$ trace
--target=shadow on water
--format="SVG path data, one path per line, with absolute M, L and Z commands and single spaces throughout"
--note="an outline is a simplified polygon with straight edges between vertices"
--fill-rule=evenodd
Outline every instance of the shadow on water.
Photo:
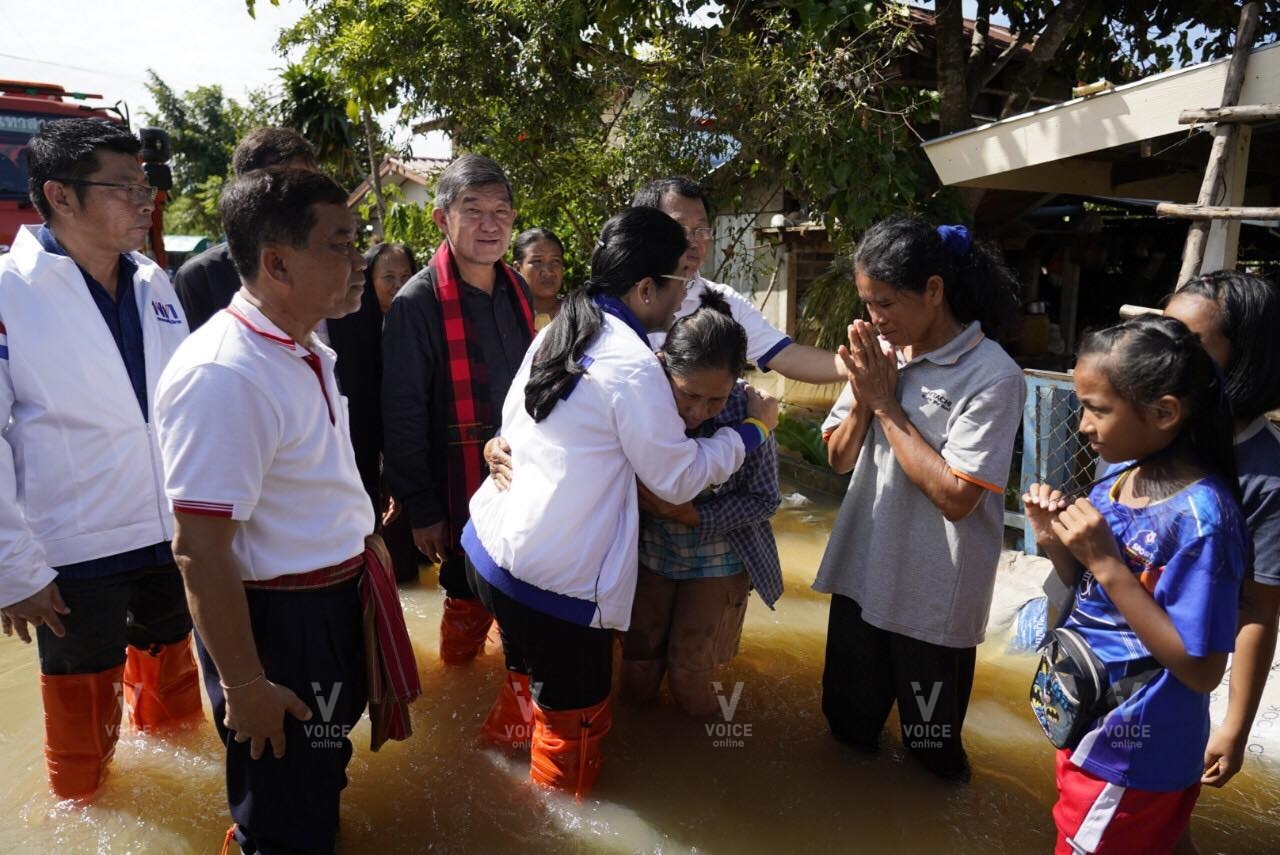
M 433 578 L 401 589 L 411 633 L 415 640 L 426 694 L 414 705 L 414 737 L 370 755 L 366 722 L 352 734 L 357 747 L 342 808 L 341 852 L 710 853 L 844 852 L 915 853 L 1047 852 L 1052 849 L 1053 752 L 1034 724 L 1024 699 L 1031 663 L 984 644 L 965 733 L 975 773 L 968 787 L 940 784 L 911 765 L 891 720 L 878 756 L 857 754 L 830 739 L 820 709 L 820 680 L 827 614 L 827 599 L 809 589 L 836 508 L 831 500 L 784 508 L 775 520 L 788 591 L 775 613 L 753 598 L 739 656 L 722 674 L 722 712 L 706 722 L 685 719 L 666 696 L 643 710 L 618 704 L 598 787 L 584 805 L 527 784 L 527 759 L 478 746 L 473 738 L 500 682 L 501 655 L 492 650 L 468 668 L 444 670 L 435 655 L 441 599 Z M 0 852 L 206 853 L 217 850 L 227 824 L 219 745 L 207 720 L 147 739 L 125 729 L 109 778 L 92 806 L 56 804 L 47 793 L 41 756 L 42 724 L 34 651 L 7 639 L 0 644 L 0 797 L 10 821 L 0 827 Z M 1196 838 L 1205 853 L 1273 853 L 1280 850 L 1280 785 L 1275 767 L 1251 765 L 1225 793 L 1206 791 L 1195 818 Z

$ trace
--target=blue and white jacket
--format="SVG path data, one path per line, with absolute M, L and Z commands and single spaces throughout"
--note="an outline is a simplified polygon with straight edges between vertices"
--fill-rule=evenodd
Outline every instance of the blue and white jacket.
M 504 404 L 501 435 L 511 443 L 515 476 L 508 490 L 498 491 L 488 478 L 470 501 L 471 519 L 462 535 L 462 546 L 480 574 L 496 588 L 530 608 L 579 625 L 625 630 L 629 624 L 637 574 L 639 518 L 636 477 L 663 500 L 675 503 L 689 502 L 708 485 L 725 481 L 763 439 L 755 426 L 724 427 L 703 440 L 687 438 L 666 375 L 632 314 L 605 314 L 603 328 L 587 347 L 579 382 L 542 422 L 536 424 L 524 409 L 524 394 L 532 360 L 548 331 L 540 332 L 527 353 Z
M 0 258 L 0 423 L 5 425 L 0 436 L 0 607 L 14 603 L 40 590 L 57 576 L 52 568 L 117 554 L 172 539 L 172 516 L 163 492 L 163 471 L 156 436 L 149 418 L 144 418 L 116 344 L 73 259 L 45 251 L 31 226 L 20 229 L 10 253 Z M 142 322 L 149 406 L 154 400 L 156 382 L 176 348 L 188 336 L 185 318 L 165 272 L 139 252 L 130 254 L 137 267 L 133 284 Z

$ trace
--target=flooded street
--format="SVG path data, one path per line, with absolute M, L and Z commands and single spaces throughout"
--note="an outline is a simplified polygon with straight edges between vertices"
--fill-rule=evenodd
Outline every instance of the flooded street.
M 618 705 L 597 788 L 585 804 L 535 790 L 526 781 L 527 761 L 477 746 L 473 737 L 497 690 L 502 656 L 494 650 L 466 669 L 443 670 L 436 657 L 441 596 L 432 578 L 401 589 L 423 676 L 424 695 L 413 707 L 415 735 L 370 755 L 366 721 L 352 735 L 357 748 L 342 806 L 340 852 L 413 852 L 896 853 L 1049 852 L 1054 839 L 1049 809 L 1054 799 L 1052 749 L 1040 733 L 1025 701 L 1032 661 L 1002 654 L 997 641 L 981 647 L 975 688 L 966 726 L 966 743 L 974 768 L 973 784 L 961 788 L 937 783 L 908 762 L 899 744 L 894 719 L 880 757 L 859 756 L 830 739 L 818 704 L 828 600 L 809 589 L 835 510 L 834 500 L 822 499 L 803 507 L 782 509 L 775 520 L 788 590 L 774 613 L 753 597 L 739 656 L 723 675 L 724 715 L 711 726 L 681 717 L 668 697 L 655 708 L 638 710 Z M 48 793 L 41 750 L 42 728 L 35 651 L 8 638 L 0 644 L 0 798 L 7 820 L 0 829 L 0 852 L 216 853 L 229 821 L 224 799 L 220 747 L 207 720 L 162 737 L 143 738 L 125 728 L 109 778 L 91 807 L 58 805 Z M 1280 851 L 1280 767 L 1247 763 L 1225 793 L 1206 789 L 1192 823 L 1202 852 L 1273 853 Z

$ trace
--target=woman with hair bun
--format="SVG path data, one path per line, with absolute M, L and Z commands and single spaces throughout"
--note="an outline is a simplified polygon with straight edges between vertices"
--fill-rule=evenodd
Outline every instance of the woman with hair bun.
M 897 703 L 904 745 L 925 768 L 947 779 L 966 781 L 971 773 L 960 735 L 973 682 L 976 646 L 983 638 L 1003 535 L 1003 494 L 1026 391 L 1020 369 L 997 342 L 1008 333 L 1018 314 L 1017 282 L 989 249 L 972 241 L 964 226 L 933 226 L 916 219 L 894 216 L 871 227 L 859 241 L 853 262 L 857 291 L 870 319 L 854 321 L 842 350 L 850 380 L 824 426 L 832 469 L 853 474 L 817 575 L 815 590 L 832 594 L 823 680 L 823 710 L 835 738 L 868 752 L 876 751 L 888 712 Z
M 782 592 L 782 575 L 775 541 L 769 521 L 782 501 L 778 483 L 776 441 L 772 438 L 747 455 L 742 467 L 728 479 L 682 505 L 665 502 L 640 485 L 640 565 L 630 626 L 623 643 L 622 686 L 631 700 L 642 703 L 654 699 L 664 677 L 678 705 L 688 716 L 707 717 L 719 707 L 712 689 L 713 670 L 736 656 L 751 588 L 772 608 Z M 746 412 L 746 386 L 738 379 L 746 360 L 747 335 L 720 296 L 709 290 L 703 293 L 701 308 L 674 323 L 659 354 L 688 436 L 709 436 L 722 426 L 740 422 Z

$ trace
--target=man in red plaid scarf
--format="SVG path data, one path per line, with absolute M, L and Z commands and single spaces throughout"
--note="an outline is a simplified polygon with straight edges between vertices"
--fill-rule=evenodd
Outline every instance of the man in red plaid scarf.
M 446 237 L 430 262 L 400 290 L 387 315 L 383 333 L 384 468 L 387 485 L 408 513 L 416 545 L 429 560 L 440 563 L 440 583 L 445 592 L 440 653 L 445 664 L 458 665 L 471 661 L 481 651 L 492 620 L 467 583 L 459 540 L 469 516 L 468 501 L 487 474 L 482 453 L 485 442 L 497 432 L 504 399 L 534 334 L 528 285 L 502 260 L 509 246 L 516 214 L 511 186 L 500 166 L 485 156 L 469 154 L 452 161 L 437 180 L 433 219 Z

